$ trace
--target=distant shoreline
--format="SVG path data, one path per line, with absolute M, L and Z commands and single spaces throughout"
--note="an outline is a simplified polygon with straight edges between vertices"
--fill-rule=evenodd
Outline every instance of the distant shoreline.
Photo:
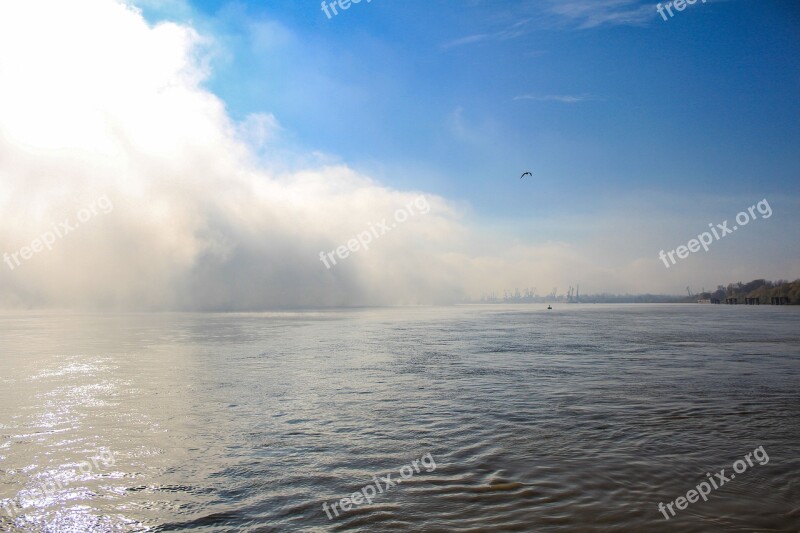
M 606 293 L 591 295 L 573 295 L 571 286 L 567 295 L 556 295 L 556 289 L 549 296 L 537 296 L 527 289 L 522 293 L 516 288 L 513 293 L 507 290 L 505 297 L 485 296 L 479 300 L 464 302 L 478 304 L 519 304 L 534 303 L 539 304 L 556 303 L 679 303 L 737 305 L 800 305 L 800 279 L 790 282 L 783 280 L 772 282 L 761 278 L 747 283 L 730 283 L 727 287 L 719 285 L 716 290 L 710 292 L 704 290 L 693 295 L 687 286 L 687 296 L 673 295 L 641 294 L 630 294 L 618 295 Z

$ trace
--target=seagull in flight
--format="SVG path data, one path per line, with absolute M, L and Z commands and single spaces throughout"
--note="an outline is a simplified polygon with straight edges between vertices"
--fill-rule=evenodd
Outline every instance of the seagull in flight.
M 529 175 L 532 177 L 532 173 L 530 172 L 526 172 L 521 175 L 523 176 L 520 176 L 520 178 L 521 180 L 524 176 Z

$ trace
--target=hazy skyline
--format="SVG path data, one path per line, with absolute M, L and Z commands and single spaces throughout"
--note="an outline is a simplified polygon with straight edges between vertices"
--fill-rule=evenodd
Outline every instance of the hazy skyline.
M 114 205 L 12 268 L 0 264 L 0 307 L 225 310 L 336 306 L 451 303 L 510 288 L 538 287 L 540 294 L 580 283 L 582 291 L 683 293 L 685 286 L 710 289 L 723 282 L 800 277 L 800 242 L 792 235 L 800 220 L 800 100 L 800 9 L 791 2 L 734 0 L 698 3 L 664 22 L 651 1 L 411 2 L 363 1 L 329 19 L 318 2 L 217 2 L 80 0 L 73 2 L 34 0 L 0 5 L 0 213 L 0 253 L 14 254 L 103 197 Z M 665 269 L 658 251 L 673 249 L 763 199 L 768 199 L 773 214 Z M 431 207 L 330 270 L 318 258 L 423 195 Z

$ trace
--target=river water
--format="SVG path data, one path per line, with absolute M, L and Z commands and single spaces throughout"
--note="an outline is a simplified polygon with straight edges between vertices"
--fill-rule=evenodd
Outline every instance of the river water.
M 800 531 L 800 307 L 692 305 L 558 305 L 550 312 L 541 305 L 491 305 L 283 313 L 94 315 L 25 313 L 0 315 L 0 530 L 55 532 L 162 531 L 792 531 Z M 728 481 L 697 501 L 661 512 L 657 505 L 672 502 L 723 470 Z

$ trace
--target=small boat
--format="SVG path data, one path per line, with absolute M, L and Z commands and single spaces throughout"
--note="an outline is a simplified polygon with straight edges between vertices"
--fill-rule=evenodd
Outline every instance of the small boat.
M 551 305 L 548 305 L 547 309 L 550 310 L 552 309 Z

